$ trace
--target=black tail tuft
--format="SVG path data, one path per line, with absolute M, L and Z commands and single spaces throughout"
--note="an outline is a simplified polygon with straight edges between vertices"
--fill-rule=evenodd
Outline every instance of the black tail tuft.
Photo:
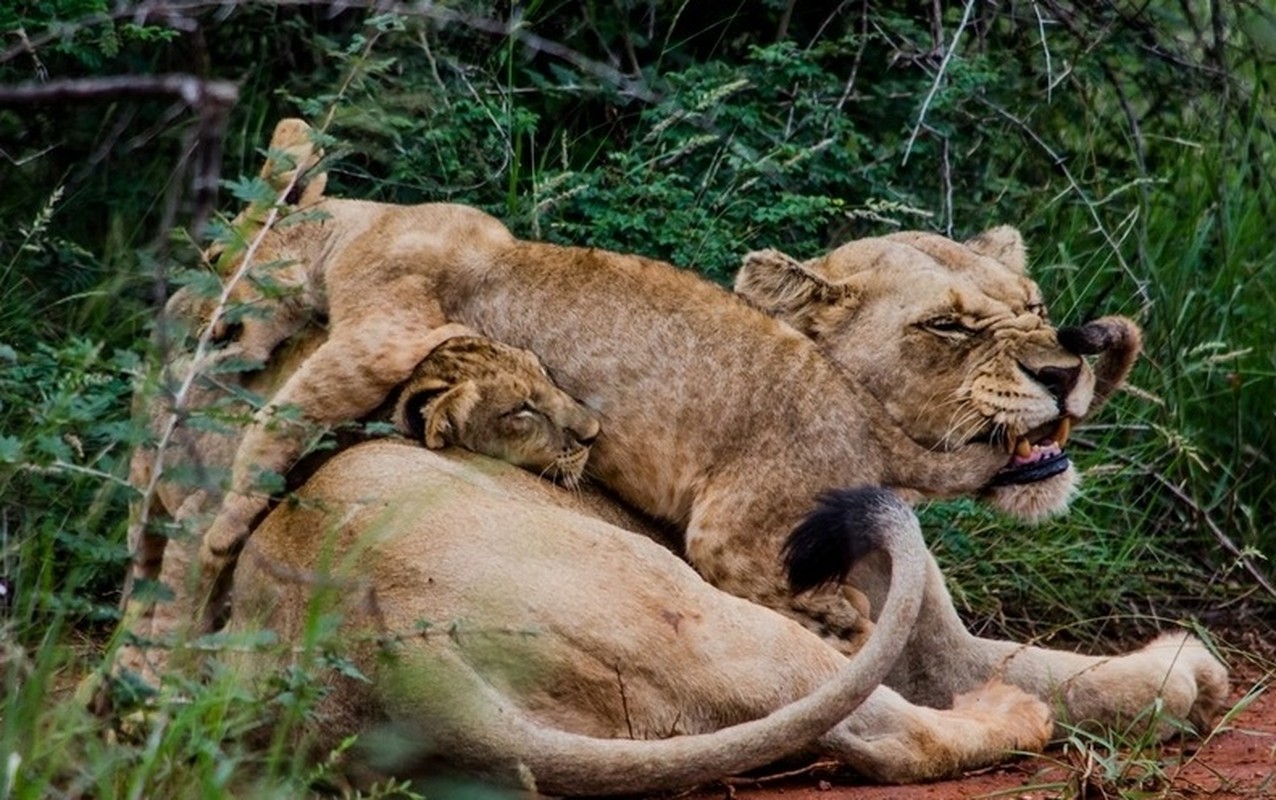
M 890 491 L 879 487 L 860 487 L 825 491 L 817 499 L 817 506 L 792 532 L 784 546 L 782 554 L 792 591 L 797 594 L 831 583 L 844 581 L 854 564 L 867 553 L 880 546 L 884 535 L 883 527 L 891 524 L 892 511 L 907 507 L 899 497 Z

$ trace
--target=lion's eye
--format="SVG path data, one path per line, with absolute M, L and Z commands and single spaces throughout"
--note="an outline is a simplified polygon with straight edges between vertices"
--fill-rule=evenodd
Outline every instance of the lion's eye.
M 942 316 L 926 320 L 922 325 L 926 330 L 940 335 L 952 337 L 959 336 L 963 337 L 972 335 L 976 332 L 956 317 Z
M 514 419 L 530 419 L 535 417 L 538 413 L 536 409 L 530 404 L 525 402 L 505 414 L 505 416 Z

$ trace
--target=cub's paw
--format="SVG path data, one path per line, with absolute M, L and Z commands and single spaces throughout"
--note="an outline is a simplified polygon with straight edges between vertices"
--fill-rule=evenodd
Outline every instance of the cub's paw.
M 250 535 L 253 521 L 267 509 L 267 500 L 256 496 L 231 494 L 224 498 L 221 508 L 203 536 L 200 545 L 200 562 L 206 572 L 218 572 L 232 564 Z
M 246 532 L 241 532 L 236 525 L 226 523 L 219 519 L 210 527 L 200 545 L 199 556 L 200 565 L 205 576 L 215 576 L 232 563 L 239 544 L 245 536 Z
M 1054 722 L 1052 709 L 1038 697 L 1010 684 L 994 679 L 979 688 L 954 696 L 952 713 L 985 721 L 998 740 L 994 747 L 1004 751 L 1038 752 L 1044 749 L 1052 737 Z

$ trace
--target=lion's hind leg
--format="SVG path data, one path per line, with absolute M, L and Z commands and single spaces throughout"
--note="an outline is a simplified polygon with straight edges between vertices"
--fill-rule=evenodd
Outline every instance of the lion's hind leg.
M 1048 661 L 1056 677 L 1071 665 L 1072 672 L 1057 684 L 1057 696 L 1062 701 L 1064 721 L 1088 726 L 1152 728 L 1161 739 L 1181 732 L 1185 721 L 1200 735 L 1206 734 L 1226 708 L 1229 686 L 1227 670 L 1198 638 L 1185 632 L 1164 633 L 1141 649 L 1119 656 L 1089 658 L 1034 648 L 1017 654 L 1007 671 L 1014 678 L 1038 677 L 1045 671 L 1040 662 Z M 1086 659 L 1087 665 L 1077 668 L 1077 659 Z
M 1121 729 L 1134 725 L 1153 725 L 1164 736 L 1181 730 L 1185 721 L 1204 734 L 1224 710 L 1229 687 L 1227 669 L 1199 639 L 1184 632 L 1165 634 L 1139 650 L 1116 656 L 1098 656 L 973 636 L 958 616 L 937 563 L 931 562 L 923 609 L 904 656 L 887 682 L 915 703 L 940 706 L 953 696 L 995 678 L 1017 686 L 1058 707 L 1060 723 Z M 882 564 L 871 557 L 864 559 L 850 577 L 877 604 L 881 603 L 888 585 Z M 1056 734 L 1067 735 L 1062 725 Z

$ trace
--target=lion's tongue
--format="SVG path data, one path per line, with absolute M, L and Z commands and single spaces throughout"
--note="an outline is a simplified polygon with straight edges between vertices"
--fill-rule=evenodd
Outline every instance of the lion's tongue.
M 1017 444 L 1015 452 L 1010 463 L 1011 468 L 1039 462 L 1044 459 L 1059 455 L 1062 451 L 1061 447 L 1051 439 L 1038 444 L 1030 444 L 1027 439 L 1021 438 Z
M 1059 422 L 1051 436 L 1034 445 L 1027 437 L 1019 437 L 1014 444 L 1012 456 L 1009 464 L 1011 468 L 1034 463 L 1057 456 L 1062 453 L 1062 446 L 1068 439 L 1071 429 L 1071 419 L 1065 415 Z

